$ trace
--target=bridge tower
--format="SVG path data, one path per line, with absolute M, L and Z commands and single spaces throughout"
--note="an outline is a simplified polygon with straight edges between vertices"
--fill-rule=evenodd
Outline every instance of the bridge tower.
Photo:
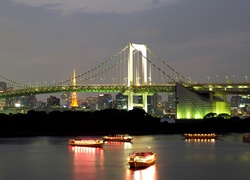
M 133 57 L 133 53 L 134 51 L 138 51 L 141 55 L 141 61 L 142 65 L 141 72 L 142 85 L 144 85 L 148 83 L 147 78 L 147 59 L 146 61 L 147 55 L 147 49 L 145 44 L 139 44 L 129 43 L 128 58 L 128 85 L 127 83 L 128 87 L 133 86 L 131 85 L 140 86 L 140 84 L 138 80 L 134 82 L 133 71 L 134 73 L 133 61 L 134 61 Z M 148 108 L 147 107 L 147 99 L 148 93 L 141 93 L 139 94 L 132 91 L 128 91 L 126 94 L 128 95 L 128 110 L 132 110 L 134 106 L 141 107 L 147 112 Z M 142 96 L 142 104 L 135 104 L 133 101 L 133 96 L 135 95 L 139 96 L 138 95 Z M 138 77 L 137 77 L 135 78 L 140 78 Z
M 71 102 L 70 107 L 78 107 L 77 95 L 76 92 L 72 92 L 72 98 Z M 76 85 L 76 75 L 75 70 L 74 68 L 73 79 L 73 83 L 72 84 L 74 88 Z

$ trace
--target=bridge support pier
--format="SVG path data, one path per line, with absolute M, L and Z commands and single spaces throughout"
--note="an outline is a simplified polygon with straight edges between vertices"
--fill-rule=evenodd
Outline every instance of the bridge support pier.
M 133 108 L 133 92 L 127 94 L 128 96 L 128 110 L 132 110 Z
M 142 95 L 142 99 L 143 109 L 146 111 L 144 112 L 148 112 L 147 99 L 147 97 L 148 93 L 143 93 Z
M 147 100 L 148 93 L 136 94 L 132 93 L 134 92 L 130 92 L 125 94 L 129 95 L 128 96 L 128 110 L 131 110 L 135 107 L 140 107 L 144 109 L 146 113 L 148 111 Z M 134 103 L 133 99 L 134 95 L 141 96 L 142 96 L 142 104 Z

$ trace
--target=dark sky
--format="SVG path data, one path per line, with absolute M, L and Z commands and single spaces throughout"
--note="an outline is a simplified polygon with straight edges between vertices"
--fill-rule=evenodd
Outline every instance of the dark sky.
M 75 66 L 77 74 L 81 74 L 104 61 L 125 47 L 129 42 L 138 43 L 146 43 L 151 50 L 184 76 L 189 77 L 194 81 L 206 82 L 208 76 L 211 81 L 226 81 L 226 76 L 234 81 L 243 82 L 248 80 L 250 64 L 250 0 L 128 0 L 124 1 L 114 0 L 97 0 L 93 1 L 85 0 L 0 0 L 0 75 L 24 84 L 41 82 L 60 81 L 71 77 Z

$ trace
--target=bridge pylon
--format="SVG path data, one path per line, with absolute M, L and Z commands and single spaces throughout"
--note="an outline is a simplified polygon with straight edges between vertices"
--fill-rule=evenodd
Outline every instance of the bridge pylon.
M 142 80 L 142 84 L 144 85 L 148 83 L 147 70 L 147 49 L 146 44 L 141 44 L 129 43 L 128 50 L 129 48 L 128 57 L 128 80 L 127 84 L 129 88 L 132 85 L 140 86 L 139 78 L 143 79 Z M 148 93 L 139 93 L 141 94 L 136 93 L 136 94 L 132 91 L 127 91 L 126 93 L 128 96 L 128 110 L 132 110 L 135 107 L 142 107 L 147 113 L 148 108 L 147 107 L 147 99 Z M 136 51 L 141 54 L 141 63 L 142 67 L 141 72 L 139 69 L 135 69 L 136 73 L 135 74 L 139 77 L 135 77 L 134 79 L 134 69 L 133 65 L 134 61 L 133 56 L 134 51 Z M 138 95 L 142 96 L 142 104 L 135 104 L 133 101 L 133 99 L 134 95 Z M 135 79 L 135 83 L 134 81 Z

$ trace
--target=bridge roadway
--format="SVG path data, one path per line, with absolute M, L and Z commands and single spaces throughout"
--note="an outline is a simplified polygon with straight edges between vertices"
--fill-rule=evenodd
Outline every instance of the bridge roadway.
M 250 83 L 190 83 L 186 84 L 181 84 L 183 85 L 187 88 L 193 91 L 201 93 L 206 93 L 213 92 L 219 94 L 240 94 L 250 94 Z
M 66 86 L 37 86 L 23 89 L 11 90 L 13 91 L 0 92 L 0 98 L 4 98 L 11 97 L 41 94 L 53 93 L 68 92 L 91 92 L 102 93 L 107 92 L 105 93 L 111 92 L 115 92 L 119 93 L 120 92 L 126 94 L 132 92 L 135 94 L 145 93 L 152 94 L 156 92 L 175 92 L 175 84 L 150 85 L 133 85 L 129 87 L 126 85 L 112 84 L 114 85 L 96 85 Z
M 175 84 L 168 84 L 136 85 L 132 85 L 129 87 L 126 85 L 116 84 L 90 85 L 86 85 L 70 86 L 66 85 L 60 86 L 34 86 L 29 88 L 13 90 L 12 91 L 0 92 L 0 98 L 14 97 L 19 96 L 24 96 L 40 94 L 54 93 L 67 92 L 90 92 L 103 93 L 114 92 L 128 94 L 132 92 L 135 94 L 147 93 L 151 95 L 156 92 L 175 92 L 176 88 Z M 183 86 L 192 91 L 200 93 L 207 93 L 211 92 L 221 94 L 250 94 L 250 83 L 236 83 L 232 84 L 222 83 L 182 83 Z

